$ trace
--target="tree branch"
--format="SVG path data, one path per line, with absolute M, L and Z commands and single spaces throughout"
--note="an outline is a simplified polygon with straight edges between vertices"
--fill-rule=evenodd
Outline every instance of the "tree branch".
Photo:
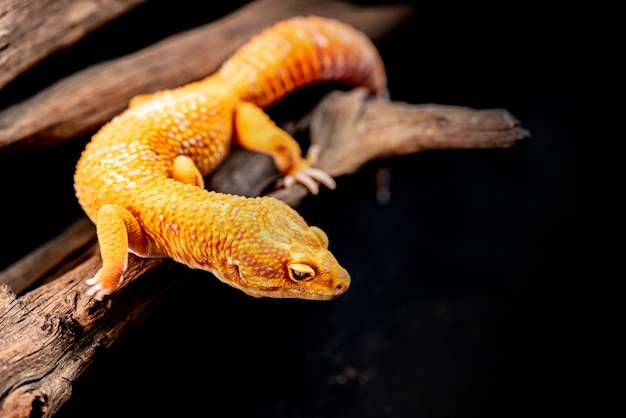
M 63 0 L 8 0 L 0 8 L 0 90 L 19 75 L 53 53 L 73 44 L 90 32 L 121 15 L 146 0 L 91 0 L 85 1 Z
M 177 87 L 202 78 L 216 71 L 223 61 L 238 47 L 256 33 L 280 20 L 297 15 L 315 14 L 339 19 L 360 29 L 375 40 L 410 17 L 414 11 L 410 5 L 394 5 L 361 7 L 343 2 L 323 0 L 310 1 L 294 0 L 259 0 L 250 3 L 225 18 L 173 36 L 137 52 L 118 59 L 97 64 L 64 79 L 22 102 L 9 107 L 0 112 L 0 158 L 19 150 L 32 150 L 44 148 L 94 131 L 124 109 L 132 97 L 161 89 Z M 207 39 L 211 39 L 211 47 L 207 48 Z

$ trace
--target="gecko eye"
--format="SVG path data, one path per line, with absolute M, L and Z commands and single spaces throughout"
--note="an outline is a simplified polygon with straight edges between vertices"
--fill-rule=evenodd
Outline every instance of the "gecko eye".
M 288 266 L 289 274 L 290 279 L 295 282 L 307 281 L 313 278 L 315 274 L 313 268 L 308 265 L 299 263 L 293 263 Z

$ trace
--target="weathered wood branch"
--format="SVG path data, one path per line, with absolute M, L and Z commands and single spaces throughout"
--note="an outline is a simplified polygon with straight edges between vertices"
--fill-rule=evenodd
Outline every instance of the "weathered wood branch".
M 111 346 L 130 327 L 149 315 L 169 289 L 184 285 L 186 268 L 169 261 L 131 257 L 123 287 L 105 303 L 95 302 L 85 295 L 86 287 L 84 280 L 94 274 L 100 265 L 99 256 L 95 254 L 60 277 L 19 297 L 5 283 L 0 286 L 0 413 L 7 416 L 52 416 L 70 396 L 72 384 L 89 367 L 98 351 Z M 361 89 L 348 93 L 334 93 L 326 97 L 317 107 L 310 118 L 312 143 L 322 146 L 318 165 L 334 175 L 349 175 L 370 161 L 429 149 L 507 147 L 529 136 L 508 111 L 501 109 L 477 110 L 460 107 L 395 103 L 366 97 Z M 211 178 L 211 186 L 221 190 L 251 195 L 259 193 L 277 176 L 269 157 L 249 152 L 237 152 Z M 279 190 L 272 194 L 296 206 L 307 192 L 302 186 Z M 64 257 L 65 251 L 53 252 L 61 246 L 48 246 L 47 258 Z M 84 229 L 76 227 L 76 235 L 84 234 Z M 40 268 L 47 272 L 52 268 L 48 265 Z M 33 283 L 19 283 L 24 288 Z
M 410 17 L 414 11 L 411 5 L 394 5 L 361 7 L 348 3 L 323 0 L 310 1 L 296 0 L 258 0 L 243 7 L 225 18 L 171 37 L 130 55 L 114 60 L 97 64 L 64 79 L 31 97 L 0 112 L 0 158 L 18 150 L 43 148 L 94 131 L 124 109 L 133 96 L 162 89 L 176 87 L 207 76 L 216 71 L 221 63 L 240 45 L 264 28 L 280 20 L 297 15 L 315 14 L 339 19 L 362 30 L 372 38 L 377 39 Z
M 50 55 L 76 42 L 87 34 L 131 9 L 146 0 L 7 0 L 0 5 L 0 89 L 10 82 L 16 77 Z
M 9 284 L 11 288 L 16 294 L 20 294 L 35 284 L 44 282 L 51 278 L 57 277 L 74 267 L 88 257 L 87 253 L 92 254 L 95 246 L 95 229 L 93 225 L 87 218 L 83 218 L 69 227 L 55 238 L 49 241 L 6 269 L 0 272 L 0 283 Z
M 349 93 L 335 92 L 330 94 L 313 110 L 310 120 L 311 143 L 320 148 L 320 159 L 317 166 L 335 177 L 347 175 L 354 173 L 372 161 L 429 150 L 476 148 L 507 148 L 531 135 L 510 113 L 503 109 L 490 109 L 478 110 L 465 107 L 430 104 L 413 104 L 383 100 L 373 100 L 364 89 L 356 89 Z M 297 185 L 290 189 L 280 189 L 274 192 L 275 196 L 290 203 L 297 203 L 308 193 L 302 185 Z M 242 194 L 255 192 L 231 185 L 233 189 Z M 225 166 L 234 162 L 228 161 Z M 234 177 L 229 182 L 236 181 Z

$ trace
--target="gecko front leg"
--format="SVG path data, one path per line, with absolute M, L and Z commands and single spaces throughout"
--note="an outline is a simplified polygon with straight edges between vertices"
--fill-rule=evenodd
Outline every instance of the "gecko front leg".
M 283 183 L 286 188 L 297 182 L 301 183 L 309 189 L 312 194 L 317 194 L 319 190 L 318 182 L 331 189 L 335 188 L 336 184 L 333 178 L 325 172 L 312 166 L 316 162 L 318 151 L 313 147 L 306 158 L 302 158 L 302 152 L 296 140 L 274 123 L 260 107 L 248 102 L 241 102 L 236 105 L 235 124 L 235 142 L 244 148 L 268 154 L 273 157 L 276 167 L 283 175 Z
M 139 255 L 146 255 L 147 243 L 139 224 L 133 215 L 127 210 L 118 205 L 106 204 L 99 209 L 97 214 L 96 227 L 102 262 L 102 267 L 93 278 L 85 282 L 92 287 L 86 293 L 98 300 L 118 289 L 121 283 L 128 264 L 128 255 L 129 249 Z

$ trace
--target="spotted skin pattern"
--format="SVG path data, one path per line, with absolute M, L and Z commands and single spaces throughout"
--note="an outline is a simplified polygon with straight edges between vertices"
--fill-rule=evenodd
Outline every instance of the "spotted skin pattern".
M 313 83 L 334 80 L 368 87 L 375 95 L 386 96 L 386 80 L 383 64 L 373 44 L 360 31 L 334 20 L 310 16 L 282 21 L 255 36 L 231 56 L 216 73 L 202 80 L 179 88 L 133 98 L 128 109 L 101 128 L 86 147 L 77 164 L 74 180 L 76 196 L 85 212 L 96 225 L 103 267 L 87 283 L 91 286 L 87 293 L 99 301 L 119 288 L 128 264 L 128 252 L 144 257 L 169 257 L 190 267 L 210 271 L 220 280 L 252 296 L 328 300 L 343 294 L 350 285 L 350 276 L 328 249 L 328 238 L 321 229 L 308 225 L 296 211 L 279 200 L 269 197 L 248 198 L 205 190 L 203 178 L 220 164 L 228 154 L 232 143 L 272 155 L 287 187 L 299 181 L 316 194 L 319 182 L 333 189 L 334 179 L 313 166 L 314 157 L 303 157 L 297 142 L 272 122 L 262 110 L 299 88 Z

